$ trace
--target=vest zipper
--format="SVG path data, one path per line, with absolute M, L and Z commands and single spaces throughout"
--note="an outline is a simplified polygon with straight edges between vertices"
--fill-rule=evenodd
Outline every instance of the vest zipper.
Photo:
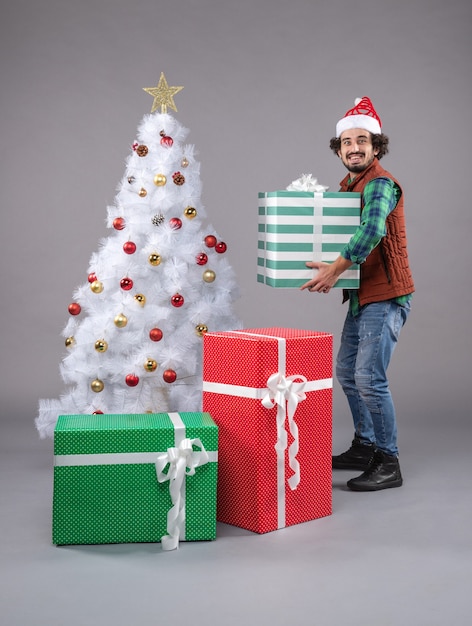
M 382 262 L 387 279 L 388 283 L 391 283 L 391 277 L 388 268 L 382 243 L 382 241 L 380 241 L 379 246 L 380 251 L 382 260 Z

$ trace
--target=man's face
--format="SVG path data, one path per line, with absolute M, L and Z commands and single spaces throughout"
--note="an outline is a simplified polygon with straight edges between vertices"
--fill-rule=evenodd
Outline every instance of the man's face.
M 378 153 L 378 149 L 374 149 L 372 145 L 371 134 L 367 131 L 363 129 L 351 129 L 343 132 L 340 137 L 341 145 L 338 155 L 349 172 L 354 173 L 359 173 L 365 170 L 372 162 L 375 157 Z

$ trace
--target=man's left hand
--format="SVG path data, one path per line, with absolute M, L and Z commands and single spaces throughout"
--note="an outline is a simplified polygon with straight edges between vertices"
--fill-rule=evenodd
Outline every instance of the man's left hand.
M 318 270 L 313 279 L 307 282 L 300 287 L 301 290 L 307 289 L 312 292 L 325 293 L 329 292 L 336 282 L 338 277 L 335 272 L 334 265 L 322 262 L 307 262 L 305 266 Z

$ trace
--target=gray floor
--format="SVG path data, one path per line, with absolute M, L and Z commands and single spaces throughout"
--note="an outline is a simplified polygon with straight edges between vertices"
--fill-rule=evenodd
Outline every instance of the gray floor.
M 130 626 L 152 624 L 209 626 L 305 624 L 309 625 L 460 626 L 471 624 L 472 554 L 470 479 L 470 432 L 449 430 L 445 441 L 441 424 L 418 433 L 411 427 L 403 429 L 402 468 L 406 482 L 403 487 L 374 494 L 351 493 L 344 486 L 350 472 L 336 472 L 333 482 L 334 512 L 331 517 L 260 536 L 228 525 L 218 525 L 218 538 L 215 542 L 183 543 L 178 551 L 162 553 L 159 544 L 55 547 L 50 543 L 52 480 L 52 443 L 38 440 L 31 422 L 24 419 L 2 423 L 0 449 L 1 476 L 0 623 L 4 626 Z M 334 448 L 339 452 L 351 435 L 348 430 L 335 432 Z

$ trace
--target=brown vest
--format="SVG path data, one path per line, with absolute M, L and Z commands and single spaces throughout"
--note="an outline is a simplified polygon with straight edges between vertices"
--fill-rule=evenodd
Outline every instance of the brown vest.
M 387 217 L 386 224 L 387 233 L 369 255 L 364 263 L 360 267 L 360 286 L 358 293 L 360 305 L 386 300 L 409 294 L 414 291 L 414 284 L 408 260 L 406 229 L 404 211 L 403 192 L 396 206 Z M 375 178 L 384 177 L 391 179 L 401 188 L 397 180 L 381 166 L 377 158 L 374 158 L 373 163 L 350 183 L 348 174 L 340 183 L 340 192 L 358 192 L 362 193 L 367 183 Z M 347 292 L 345 292 L 343 302 L 348 298 Z

